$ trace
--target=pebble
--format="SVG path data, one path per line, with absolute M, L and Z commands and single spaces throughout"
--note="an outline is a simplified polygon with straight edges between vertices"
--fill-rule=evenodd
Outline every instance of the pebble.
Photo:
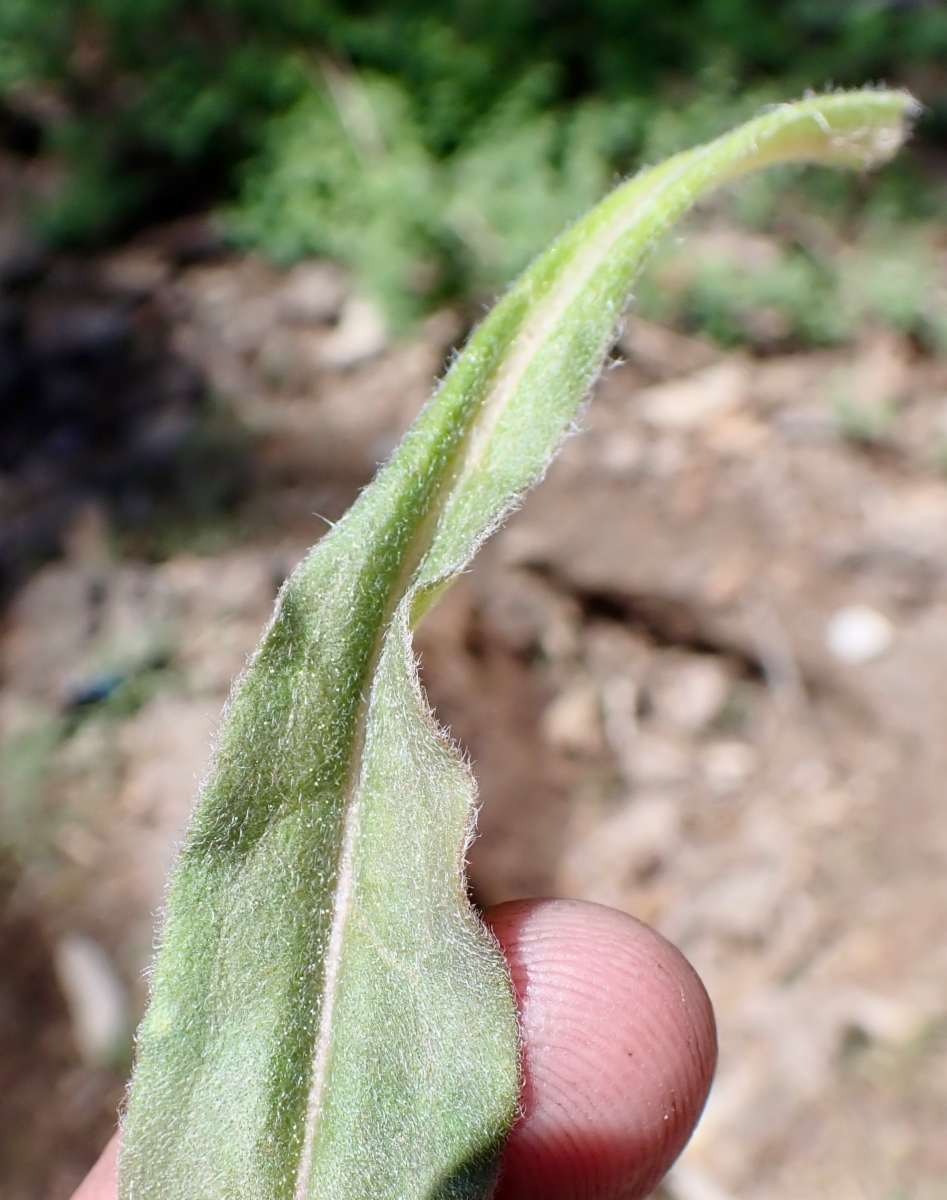
M 576 841 L 566 854 L 563 879 L 566 892 L 602 903 L 621 905 L 626 889 L 661 865 L 673 855 L 680 842 L 681 820 L 679 808 L 672 798 L 658 793 L 634 798 L 592 830 L 589 835 Z
M 83 1060 L 90 1066 L 106 1066 L 120 1062 L 129 1049 L 130 1033 L 130 1018 L 127 994 L 107 953 L 99 943 L 86 935 L 70 934 L 61 939 L 55 949 L 55 968 L 69 1010 L 76 1046 Z
M 636 785 L 669 784 L 682 783 L 690 777 L 692 769 L 692 746 L 687 740 L 643 730 L 626 745 L 618 756 L 621 773 L 628 781 Z
M 694 431 L 708 424 L 716 418 L 741 406 L 746 399 L 749 385 L 749 371 L 742 362 L 728 361 L 708 368 L 684 379 L 676 380 L 644 389 L 639 395 L 639 410 L 645 422 L 655 429 L 680 432 Z
M 890 621 L 882 613 L 866 605 L 852 605 L 838 609 L 828 621 L 825 637 L 827 648 L 838 661 L 848 664 L 863 664 L 877 659 L 889 649 L 894 639 L 894 629 Z
M 578 684 L 561 693 L 546 709 L 542 722 L 542 732 L 547 742 L 556 749 L 568 754 L 593 757 L 604 750 L 605 744 L 598 690 L 591 684 Z
M 345 304 L 347 286 L 344 274 L 335 263 L 317 259 L 304 261 L 296 265 L 289 273 L 282 291 L 280 307 L 284 319 L 293 322 L 320 325 L 335 319 Z
M 719 880 L 704 892 L 701 903 L 701 918 L 707 927 L 720 935 L 743 941 L 762 940 L 769 934 L 776 920 L 779 908 L 784 896 L 784 882 L 779 872 L 768 866 L 759 865 L 736 869 Z
M 674 1200 L 734 1200 L 732 1194 L 724 1189 L 700 1169 L 684 1163 L 678 1163 L 667 1176 L 663 1184 L 663 1190 Z
M 342 310 L 338 324 L 322 347 L 321 357 L 327 367 L 343 370 L 352 368 L 381 354 L 388 346 L 388 335 L 383 315 L 380 310 L 372 301 L 359 297 L 350 297 Z
M 730 690 L 731 682 L 727 672 L 717 659 L 706 655 L 664 667 L 649 685 L 648 692 L 656 719 L 684 733 L 699 733 L 716 718 L 725 704 Z
M 757 754 L 753 747 L 744 742 L 736 740 L 722 740 L 708 743 L 701 754 L 701 764 L 705 780 L 713 791 L 723 794 L 736 790 L 741 787 L 752 774 L 757 765 Z

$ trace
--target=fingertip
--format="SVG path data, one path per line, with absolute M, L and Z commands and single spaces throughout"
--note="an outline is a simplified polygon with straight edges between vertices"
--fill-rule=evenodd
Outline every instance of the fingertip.
M 650 1193 L 686 1144 L 705 1102 L 716 1062 L 716 1031 L 711 1003 L 696 973 L 676 948 L 648 927 L 619 911 L 577 901 L 546 900 L 506 903 L 485 914 L 508 959 L 520 1010 L 524 1079 L 522 1113 L 505 1148 L 496 1200 L 635 1200 Z

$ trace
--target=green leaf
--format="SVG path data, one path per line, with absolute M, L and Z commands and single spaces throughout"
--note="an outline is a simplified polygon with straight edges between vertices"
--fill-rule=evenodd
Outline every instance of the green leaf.
M 123 1132 L 120 1193 L 125 1200 L 467 1200 L 489 1195 L 499 1150 L 514 1117 L 519 1082 L 515 1010 L 504 961 L 466 901 L 463 860 L 472 829 L 475 787 L 465 764 L 434 723 L 418 683 L 409 627 L 468 562 L 478 546 L 544 470 L 579 411 L 614 336 L 631 280 L 649 247 L 702 192 L 753 167 L 793 158 L 862 167 L 886 158 L 899 147 L 915 103 L 902 92 L 866 91 L 818 97 L 771 111 L 724 138 L 676 157 L 620 186 L 540 257 L 488 316 L 374 483 L 288 579 L 257 654 L 235 689 L 220 732 L 216 757 L 177 864 Z

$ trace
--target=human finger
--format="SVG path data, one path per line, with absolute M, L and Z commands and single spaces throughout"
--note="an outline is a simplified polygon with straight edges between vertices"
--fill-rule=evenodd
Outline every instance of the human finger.
M 496 1200 L 638 1200 L 652 1191 L 685 1145 L 705 1103 L 716 1061 L 716 1035 L 712 1006 L 699 978 L 681 954 L 655 931 L 617 910 L 578 901 L 534 900 L 503 904 L 484 914 L 509 962 L 520 1013 L 524 1081 L 520 1116 L 504 1149 Z

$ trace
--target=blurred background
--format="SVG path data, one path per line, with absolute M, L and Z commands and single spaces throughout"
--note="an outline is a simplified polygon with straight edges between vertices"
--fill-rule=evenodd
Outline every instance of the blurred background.
M 926 106 L 913 143 L 897 163 L 867 178 L 796 169 L 769 172 L 713 198 L 656 252 L 583 424 L 544 483 L 419 631 L 424 680 L 441 719 L 472 755 L 484 803 L 470 870 L 478 902 L 552 893 L 611 903 L 655 925 L 689 955 L 711 990 L 721 1030 L 721 1071 L 700 1131 L 660 1191 L 665 1200 L 925 1200 L 947 1194 L 947 406 L 947 5 L 933 0 L 51 0 L 0 0 L 0 1198 L 66 1200 L 114 1128 L 164 887 L 229 685 L 255 644 L 283 577 L 383 461 L 478 315 L 536 251 L 623 175 L 809 88 L 879 82 L 909 86 Z

